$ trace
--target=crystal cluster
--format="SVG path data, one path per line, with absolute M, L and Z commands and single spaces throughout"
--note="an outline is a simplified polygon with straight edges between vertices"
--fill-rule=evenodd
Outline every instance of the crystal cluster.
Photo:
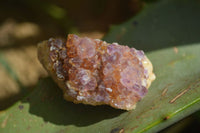
M 146 94 L 151 83 L 155 78 L 155 76 L 152 71 L 153 71 L 152 64 L 144 54 L 144 52 L 140 50 L 136 50 L 135 48 L 131 48 L 114 43 L 110 44 L 100 40 L 96 39 L 91 39 L 86 37 L 82 38 L 78 37 L 77 35 L 69 34 L 67 40 L 57 39 L 50 38 L 48 41 L 44 41 L 38 45 L 38 56 L 40 61 L 49 73 L 57 83 L 62 89 L 64 93 L 64 98 L 69 101 L 73 101 L 75 103 L 81 103 L 93 105 L 99 105 L 106 104 L 118 109 L 130 110 L 134 108 L 137 102 L 141 100 Z

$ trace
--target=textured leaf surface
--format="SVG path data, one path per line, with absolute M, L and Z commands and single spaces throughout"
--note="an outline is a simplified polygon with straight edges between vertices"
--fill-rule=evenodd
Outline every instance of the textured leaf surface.
M 200 30 L 198 25 L 200 22 L 199 11 L 200 13 L 200 2 L 197 0 L 163 0 L 157 4 L 149 5 L 146 8 L 142 13 L 124 24 L 118 26 L 114 26 L 108 35 L 103 38 L 109 42 L 118 42 L 121 44 L 128 44 L 138 49 L 143 49 L 146 51 L 177 45 L 190 45 L 151 52 L 147 54 L 154 66 L 154 71 L 157 77 L 150 88 L 148 94 L 142 101 L 138 103 L 135 110 L 128 112 L 119 110 L 106 106 L 98 106 L 96 107 L 79 104 L 77 105 L 63 100 L 62 93 L 61 91 L 50 78 L 45 79 L 41 79 L 38 85 L 30 95 L 7 110 L 0 112 L 0 133 L 17 132 L 29 132 L 33 133 L 38 132 L 59 133 L 75 133 L 79 132 L 88 133 L 92 133 L 96 132 L 103 133 L 114 133 L 123 132 L 127 133 L 138 132 L 155 132 L 175 122 L 200 109 L 200 51 L 200 45 L 196 42 L 200 42 L 199 33 Z
M 63 100 L 61 91 L 53 82 L 50 78 L 44 79 L 41 80 L 38 86 L 32 94 L 5 111 L 0 113 L 0 120 L 1 126 L 0 130 L 2 133 L 11 132 L 53 132 L 68 132 L 72 133 L 83 132 L 92 133 L 97 131 L 103 133 L 111 132 L 113 133 L 121 131 L 128 132 L 140 132 L 152 130 L 156 131 L 192 113 L 200 108 L 200 60 L 198 59 L 200 55 L 200 45 L 192 45 L 178 48 L 178 53 L 175 52 L 173 48 L 153 52 L 147 55 L 153 62 L 157 78 L 150 88 L 150 90 L 146 97 L 140 102 L 138 104 L 135 110 L 128 112 L 114 109 L 107 106 L 98 106 L 96 107 L 79 104 L 77 105 Z

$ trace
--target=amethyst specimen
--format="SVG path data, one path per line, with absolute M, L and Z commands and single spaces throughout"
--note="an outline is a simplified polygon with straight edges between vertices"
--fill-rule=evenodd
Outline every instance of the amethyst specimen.
M 151 83 L 155 78 L 152 65 L 148 58 L 144 54 L 144 52 L 127 46 L 118 45 L 117 43 L 110 44 L 100 40 L 96 39 L 91 39 L 86 37 L 82 38 L 69 33 L 67 41 L 59 39 L 50 39 L 38 45 L 38 56 L 40 61 L 49 73 L 62 89 L 64 94 L 64 98 L 75 103 L 82 103 L 86 104 L 95 105 L 107 104 L 113 107 L 126 110 L 130 110 L 134 108 L 137 102 L 144 97 L 148 90 L 147 90 Z

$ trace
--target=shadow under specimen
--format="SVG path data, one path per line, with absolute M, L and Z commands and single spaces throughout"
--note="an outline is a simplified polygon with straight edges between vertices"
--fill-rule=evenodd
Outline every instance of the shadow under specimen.
M 34 90 L 35 91 L 31 94 L 21 102 L 27 102 L 31 105 L 29 111 L 30 113 L 43 118 L 45 122 L 50 122 L 59 125 L 68 125 L 85 126 L 96 123 L 103 120 L 108 119 L 110 119 L 118 116 L 125 111 L 120 110 L 112 108 L 108 106 L 93 106 L 81 104 L 75 104 L 71 102 L 66 102 L 68 101 L 64 100 L 62 92 L 60 88 L 55 84 L 51 78 L 41 79 L 38 87 Z

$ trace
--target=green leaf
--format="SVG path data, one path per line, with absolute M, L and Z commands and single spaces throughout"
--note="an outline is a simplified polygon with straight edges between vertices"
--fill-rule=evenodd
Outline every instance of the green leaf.
M 200 21 L 200 4 L 199 0 L 159 0 L 159 2 L 155 4 L 156 3 L 147 4 L 144 10 L 127 22 L 117 26 L 112 26 L 110 32 L 103 38 L 109 42 L 117 42 L 120 44 L 128 45 L 134 47 L 138 49 L 142 49 L 145 51 L 151 51 L 156 49 L 165 48 L 171 46 L 184 45 L 188 45 L 200 42 L 200 25 L 199 27 Z
M 33 133 L 38 132 L 59 133 L 92 133 L 96 132 L 103 133 L 119 133 L 150 132 L 156 132 L 191 114 L 200 109 L 200 51 L 199 25 L 200 21 L 199 13 L 200 9 L 200 4 L 198 0 L 163 0 L 155 4 L 147 5 L 141 14 L 127 22 L 118 26 L 114 26 L 109 33 L 104 39 L 110 42 L 118 42 L 122 44 L 128 44 L 138 49 L 143 49 L 147 51 L 177 45 L 190 45 L 156 51 L 147 54 L 153 64 L 155 73 L 157 77 L 150 88 L 146 97 L 138 103 L 136 109 L 128 112 L 111 108 L 107 106 L 96 106 L 96 107 L 80 104 L 75 104 L 68 102 L 63 99 L 61 91 L 50 78 L 41 79 L 38 85 L 31 94 L 7 110 L 0 112 L 0 132 L 3 133 L 28 132 Z
M 96 106 L 96 107 L 80 104 L 75 104 L 68 102 L 63 99 L 61 91 L 50 78 L 40 80 L 39 84 L 32 94 L 27 97 L 23 100 L 17 103 L 9 109 L 0 113 L 0 129 L 1 133 L 14 132 L 29 132 L 33 133 L 38 132 L 47 132 L 52 133 L 59 132 L 63 132 L 78 133 L 76 132 L 91 133 L 97 132 L 104 133 L 109 133 L 107 132 L 115 133 L 124 131 L 126 133 L 132 132 L 157 131 L 173 123 L 194 112 L 200 108 L 200 60 L 198 59 L 200 55 L 200 44 L 196 45 L 186 46 L 178 48 L 178 53 L 174 52 L 173 48 L 153 52 L 148 54 L 148 57 L 152 60 L 157 78 L 150 88 L 149 92 L 145 98 L 140 102 L 137 105 L 136 109 L 129 112 L 119 110 L 106 106 Z

